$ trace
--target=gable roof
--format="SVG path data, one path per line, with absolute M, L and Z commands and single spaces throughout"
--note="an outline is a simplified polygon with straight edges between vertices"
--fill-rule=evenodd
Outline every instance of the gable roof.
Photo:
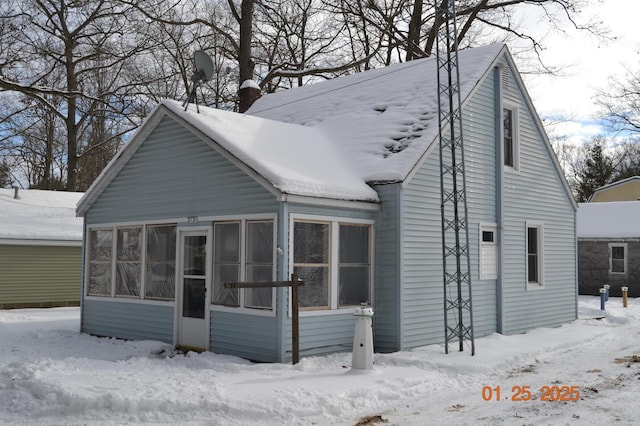
M 613 188 L 625 186 L 631 184 L 640 184 L 640 176 L 633 176 L 628 178 L 605 185 L 595 190 L 593 194 L 590 196 L 588 201 L 590 202 L 596 198 L 597 194 L 604 192 Z
M 618 202 L 580 203 L 577 212 L 577 238 L 640 238 L 640 201 L 620 201 Z
M 79 242 L 82 240 L 83 224 L 82 218 L 75 217 L 75 207 L 83 194 L 76 192 L 50 191 L 27 189 L 21 189 L 18 193 L 19 198 L 14 199 L 14 189 L 0 189 L 0 239 L 0 243 L 10 241 L 18 244 L 20 239 L 24 243 L 33 243 L 51 241 Z
M 403 182 L 419 160 L 436 140 L 438 135 L 437 72 L 437 61 L 435 57 L 430 57 L 329 80 L 323 82 L 265 95 L 257 100 L 246 113 L 265 118 L 319 128 L 337 142 L 354 170 L 367 182 Z M 463 103 L 506 48 L 502 43 L 459 51 L 460 92 Z

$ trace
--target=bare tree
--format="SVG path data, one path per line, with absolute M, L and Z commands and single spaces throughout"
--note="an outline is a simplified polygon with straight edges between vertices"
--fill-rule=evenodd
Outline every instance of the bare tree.
M 618 77 L 614 76 L 610 77 L 607 87 L 599 91 L 596 97 L 596 102 L 601 108 L 601 114 L 608 123 L 613 131 L 630 132 L 636 134 L 640 134 L 640 70 L 634 71 L 626 67 L 624 77 Z

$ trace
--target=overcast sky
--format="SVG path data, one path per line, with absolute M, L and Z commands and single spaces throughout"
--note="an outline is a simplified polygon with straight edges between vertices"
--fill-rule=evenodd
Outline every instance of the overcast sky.
M 567 28 L 565 34 L 555 34 L 542 39 L 546 49 L 543 54 L 543 59 L 548 65 L 563 66 L 562 77 L 524 75 L 524 79 L 539 114 L 544 118 L 563 115 L 572 121 L 547 130 L 556 135 L 565 135 L 568 140 L 576 142 L 588 142 L 596 135 L 601 134 L 605 131 L 596 123 L 597 107 L 593 101 L 596 90 L 606 86 L 608 78 L 612 75 L 624 75 L 626 67 L 636 70 L 640 68 L 640 36 L 638 16 L 640 5 L 636 0 L 591 0 L 594 5 L 582 12 L 583 19 L 593 16 L 603 21 L 616 39 L 609 42 L 602 42 L 584 32 Z M 528 11 L 525 15 L 526 23 L 533 28 L 540 28 L 544 27 L 535 14 Z

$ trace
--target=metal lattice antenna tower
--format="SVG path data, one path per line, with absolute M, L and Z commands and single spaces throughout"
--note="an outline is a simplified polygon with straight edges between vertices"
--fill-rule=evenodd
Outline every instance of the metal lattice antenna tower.
M 438 28 L 436 48 L 437 64 L 439 127 L 441 186 L 442 243 L 443 267 L 444 299 L 445 352 L 449 353 L 449 342 L 457 338 L 459 345 L 459 351 L 463 351 L 465 339 L 470 342 L 472 355 L 475 354 L 473 328 L 467 206 L 460 88 L 457 45 L 457 31 L 454 0 L 435 0 L 436 20 L 435 24 Z

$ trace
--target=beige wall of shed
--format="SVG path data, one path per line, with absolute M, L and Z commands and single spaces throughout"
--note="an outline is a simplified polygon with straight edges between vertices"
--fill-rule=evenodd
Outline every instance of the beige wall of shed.
M 636 180 L 606 189 L 604 189 L 594 194 L 591 202 L 600 202 L 623 201 L 635 201 L 640 199 L 640 181 Z
M 81 277 L 82 247 L 78 246 L 7 245 L 0 245 L 0 309 L 39 307 L 72 306 L 79 306 L 81 289 Z

